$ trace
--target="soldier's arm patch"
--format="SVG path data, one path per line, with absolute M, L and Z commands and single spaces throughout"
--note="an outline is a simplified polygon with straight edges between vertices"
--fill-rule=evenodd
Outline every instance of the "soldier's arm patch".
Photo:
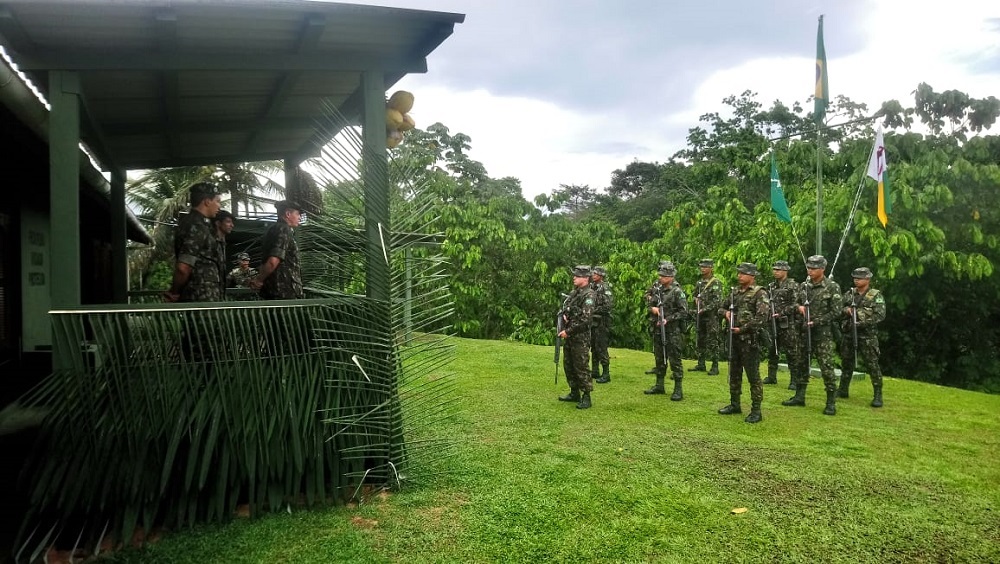
M 588 298 L 585 300 L 585 304 L 588 305 L 592 305 L 594 304 L 594 300 L 592 298 Z
M 882 295 L 878 295 L 874 298 L 874 302 L 878 304 L 884 304 L 884 298 Z

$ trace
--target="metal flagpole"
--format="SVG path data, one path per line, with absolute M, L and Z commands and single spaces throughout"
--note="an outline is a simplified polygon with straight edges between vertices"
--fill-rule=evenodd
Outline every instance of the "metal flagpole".
M 823 206 L 822 164 L 821 139 L 821 128 L 817 128 L 817 148 L 816 152 L 817 156 L 816 168 L 817 172 L 817 195 L 816 218 L 816 254 L 822 255 Z

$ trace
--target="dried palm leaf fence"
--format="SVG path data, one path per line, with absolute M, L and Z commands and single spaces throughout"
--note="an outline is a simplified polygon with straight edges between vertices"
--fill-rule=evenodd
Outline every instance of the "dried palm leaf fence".
M 126 541 L 154 527 L 179 528 L 196 522 L 229 520 L 243 503 L 255 514 L 362 497 L 374 489 L 398 486 L 447 469 L 450 441 L 435 435 L 441 421 L 453 415 L 453 379 L 444 371 L 452 353 L 446 335 L 453 306 L 435 236 L 420 235 L 434 223 L 434 207 L 412 172 L 390 162 L 393 228 L 383 230 L 384 247 L 372 249 L 365 245 L 362 142 L 358 131 L 330 108 L 327 126 L 341 132 L 310 166 L 319 185 L 326 188 L 325 214 L 311 214 L 297 233 L 309 299 L 293 301 L 115 305 L 52 312 L 56 351 L 69 352 L 70 368 L 56 372 L 20 401 L 26 407 L 48 409 L 34 456 L 26 466 L 25 483 L 32 507 L 19 534 L 17 560 L 34 560 L 50 545 L 91 547 Z M 389 263 L 391 304 L 365 296 L 365 269 L 370 253 Z

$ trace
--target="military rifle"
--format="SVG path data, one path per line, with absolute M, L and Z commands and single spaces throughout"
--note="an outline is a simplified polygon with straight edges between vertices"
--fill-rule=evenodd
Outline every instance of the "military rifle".
M 564 328 L 564 320 L 563 318 L 567 302 L 569 298 L 568 294 L 563 293 L 564 302 L 557 314 L 556 325 L 554 358 L 555 370 L 554 383 L 558 385 L 559 360 L 560 356 L 560 351 L 562 343 L 562 339 L 560 336 Z
M 695 296 L 696 314 L 695 332 L 696 350 L 700 350 L 700 320 L 701 306 L 700 293 Z
M 776 356 L 779 354 L 778 347 L 778 337 L 776 321 L 776 314 L 773 297 L 773 288 L 769 287 L 769 296 L 772 330 L 772 337 L 774 348 L 774 352 Z
M 807 334 L 806 351 L 806 362 L 807 374 L 811 375 L 811 361 L 812 343 L 810 303 L 807 295 L 804 303 L 806 330 Z
M 853 290 L 853 295 L 851 311 L 852 327 L 853 343 L 855 359 L 858 355 L 858 331 L 857 304 L 859 295 L 856 289 Z
M 735 306 L 735 287 L 731 287 L 729 310 L 730 313 L 729 318 L 729 334 L 728 338 L 729 352 L 729 374 L 731 379 L 733 375 L 733 358 L 734 354 L 733 345 L 733 338 L 735 326 L 736 309 Z
M 666 326 L 667 321 L 665 317 L 664 310 L 663 296 L 661 292 L 658 305 L 659 318 L 658 322 L 660 329 L 660 336 L 664 367 L 666 368 L 668 360 L 667 347 Z

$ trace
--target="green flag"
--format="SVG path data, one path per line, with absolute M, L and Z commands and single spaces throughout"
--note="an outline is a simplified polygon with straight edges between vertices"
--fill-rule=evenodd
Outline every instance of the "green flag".
M 771 158 L 771 176 L 770 180 L 771 186 L 771 203 L 772 209 L 776 214 L 778 219 L 787 223 L 791 223 L 790 213 L 785 200 L 773 152 Z
M 827 63 L 823 38 L 823 16 L 819 16 L 819 20 L 817 36 L 817 42 L 815 92 L 814 120 L 818 124 L 822 124 L 830 98 L 828 84 Z

